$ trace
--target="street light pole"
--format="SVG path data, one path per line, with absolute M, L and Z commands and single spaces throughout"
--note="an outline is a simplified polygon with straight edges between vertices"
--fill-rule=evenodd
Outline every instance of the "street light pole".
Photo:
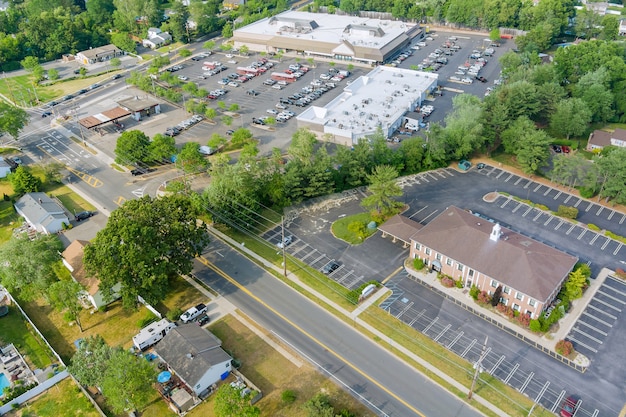
M 475 365 L 475 371 L 470 389 L 469 393 L 468 394 L 468 400 L 472 399 L 473 392 L 474 390 L 475 384 L 480 373 L 482 368 L 481 365 L 482 361 L 486 355 L 486 345 L 488 340 L 488 336 L 487 336 L 484 343 L 480 358 L 478 360 Z
M 286 278 L 287 276 L 286 255 L 285 249 L 286 245 L 285 243 L 284 224 L 284 216 L 285 215 L 281 216 L 281 244 L 282 248 L 283 266 L 283 273 Z

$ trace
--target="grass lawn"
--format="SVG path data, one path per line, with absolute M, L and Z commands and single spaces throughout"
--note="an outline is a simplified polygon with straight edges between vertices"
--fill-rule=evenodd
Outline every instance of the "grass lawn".
M 372 416 L 373 414 L 336 385 L 328 378 L 306 364 L 299 368 L 275 350 L 235 318 L 230 316 L 211 324 L 210 329 L 223 343 L 223 348 L 231 353 L 242 362 L 241 372 L 262 390 L 263 398 L 256 404 L 261 410 L 261 416 L 277 416 L 304 417 L 308 415 L 302 408 L 304 403 L 313 396 L 321 391 L 325 392 L 330 398 L 337 414 L 345 408 L 360 416 Z M 189 417 L 211 417 L 215 416 L 213 409 L 213 396 L 189 413 Z M 287 389 L 295 391 L 297 397 L 294 403 L 287 404 L 282 401 L 281 394 Z
M 361 244 L 368 237 L 376 233 L 377 229 L 370 229 L 366 226 L 372 221 L 370 214 L 366 212 L 344 217 L 334 222 L 331 226 L 331 231 L 336 238 L 343 240 L 350 244 L 355 245 Z M 363 225 L 363 234 L 359 235 L 353 231 L 349 230 L 352 223 L 359 223 Z
M 25 404 L 21 406 L 19 410 L 12 411 L 6 414 L 7 417 L 31 416 L 46 417 L 56 417 L 62 414 L 66 416 L 95 417 L 100 415 L 94 407 L 80 390 L 71 378 L 66 378 L 52 388 Z
M 13 343 L 30 364 L 36 368 L 44 369 L 46 367 L 56 361 L 56 360 L 45 344 L 34 331 L 22 315 L 16 306 L 9 306 L 9 313 L 7 316 L 0 318 L 0 324 L 1 328 L 0 335 L 0 341 L 2 345 Z

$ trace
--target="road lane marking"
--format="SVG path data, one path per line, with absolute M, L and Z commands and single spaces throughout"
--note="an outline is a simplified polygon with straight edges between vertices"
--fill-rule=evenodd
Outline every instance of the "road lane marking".
M 116 204 L 120 206 L 126 201 L 126 198 L 125 198 L 121 196 L 119 196 L 115 201 Z
M 252 299 L 300 332 L 333 356 L 334 356 L 360 375 L 372 383 L 419 416 L 426 417 L 422 412 L 417 409 L 369 375 L 353 364 L 329 346 L 325 344 L 306 331 L 301 327 L 276 310 L 258 297 L 249 290 L 202 256 L 195 257 L 203 264 L 229 282 Z

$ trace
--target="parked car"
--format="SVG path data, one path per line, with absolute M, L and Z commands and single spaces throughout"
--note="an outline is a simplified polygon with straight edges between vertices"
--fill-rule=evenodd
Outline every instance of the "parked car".
M 48 111 L 45 111 L 43 112 L 41 117 L 44 118 L 45 118 L 52 115 L 52 112 Z
M 94 215 L 94 213 L 90 211 L 84 211 L 75 215 L 75 218 L 77 222 L 88 219 Z
M 561 147 L 558 145 L 552 145 L 552 150 L 556 153 L 561 153 Z
M 144 174 L 149 173 L 156 171 L 156 169 L 154 168 L 137 168 L 130 171 L 130 172 L 132 176 L 139 176 Z
M 251 96 L 255 96 L 259 95 L 259 92 L 258 92 L 254 90 L 248 90 L 247 89 L 246 94 Z
M 559 415 L 562 417 L 572 417 L 576 413 L 580 399 L 577 395 L 570 395 L 564 402 L 561 408 Z
M 204 313 L 197 318 L 197 321 L 196 321 L 199 326 L 204 326 L 204 325 L 209 323 L 210 321 L 210 317 L 205 313 Z
M 291 236 L 285 236 L 283 240 L 277 243 L 277 247 L 282 249 L 286 247 L 292 243 L 293 239 L 293 237 Z
M 483 83 L 486 83 L 487 81 L 487 79 L 482 76 L 476 76 L 475 78 Z
M 335 261 L 333 260 L 329 262 L 322 268 L 322 272 L 327 275 L 331 274 L 333 272 L 339 268 L 341 266 Z
M 563 145 L 561 147 L 562 152 L 565 153 L 570 153 L 570 149 L 569 146 Z
M 14 156 L 10 158 L 15 164 L 19 165 L 23 165 L 23 162 L 20 157 Z
M 267 108 L 266 113 L 274 115 L 277 115 L 278 113 L 278 111 L 274 109 L 268 109 Z
M 230 129 L 232 130 L 227 130 L 226 133 L 226 135 L 231 136 L 234 134 L 234 130 Z

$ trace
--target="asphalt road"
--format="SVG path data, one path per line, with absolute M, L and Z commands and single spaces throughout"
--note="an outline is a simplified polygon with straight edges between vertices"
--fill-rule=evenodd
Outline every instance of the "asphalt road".
M 331 315 L 264 271 L 246 258 L 214 238 L 203 255 L 208 260 L 216 265 L 235 282 L 237 286 L 200 263 L 196 263 L 193 274 L 221 294 L 265 328 L 273 332 L 307 357 L 310 362 L 346 389 L 379 415 L 405 417 L 414 415 L 425 416 L 453 415 L 458 416 L 479 416 L 479 413 L 411 368 L 343 322 Z

